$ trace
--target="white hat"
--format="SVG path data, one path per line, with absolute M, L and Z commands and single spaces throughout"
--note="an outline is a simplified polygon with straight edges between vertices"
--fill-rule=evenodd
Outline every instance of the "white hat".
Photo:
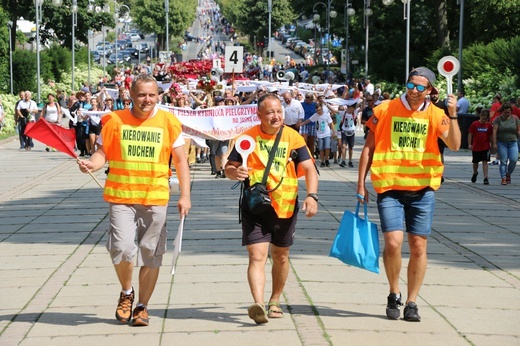
M 275 87 L 268 87 L 267 91 L 270 93 L 278 92 L 278 89 Z

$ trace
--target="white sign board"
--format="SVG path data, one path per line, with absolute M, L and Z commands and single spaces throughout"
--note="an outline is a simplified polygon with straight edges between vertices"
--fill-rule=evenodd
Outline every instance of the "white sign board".
M 217 59 L 213 59 L 213 68 L 220 68 L 221 66 L 221 62 L 220 58 L 215 58 Z
M 225 68 L 224 72 L 229 73 L 243 73 L 243 46 L 225 46 Z

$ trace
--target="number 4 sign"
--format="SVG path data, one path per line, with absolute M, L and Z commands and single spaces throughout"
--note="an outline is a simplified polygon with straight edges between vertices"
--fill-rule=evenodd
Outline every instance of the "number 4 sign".
M 243 46 L 225 46 L 225 73 L 243 73 Z

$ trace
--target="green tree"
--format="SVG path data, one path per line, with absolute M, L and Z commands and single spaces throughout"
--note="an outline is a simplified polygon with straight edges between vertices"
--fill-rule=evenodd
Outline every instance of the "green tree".
M 258 2 L 253 0 L 220 0 L 223 15 L 238 31 L 248 36 L 248 39 L 251 44 L 258 40 L 262 40 L 269 35 L 269 21 L 268 4 L 267 0 Z M 291 2 L 287 0 L 280 0 L 278 1 L 273 1 L 271 16 L 271 30 L 273 34 L 280 26 L 287 24 L 294 23 L 297 18 Z
M 148 0 L 133 0 L 131 6 L 133 14 L 138 20 L 138 27 L 145 32 L 156 33 L 158 38 L 160 49 L 164 49 L 166 40 L 166 13 L 164 7 L 164 1 L 159 2 Z M 190 27 L 195 19 L 196 14 L 197 0 L 176 1 L 169 0 L 169 14 L 168 29 L 170 37 L 175 36 L 183 36 L 185 31 Z

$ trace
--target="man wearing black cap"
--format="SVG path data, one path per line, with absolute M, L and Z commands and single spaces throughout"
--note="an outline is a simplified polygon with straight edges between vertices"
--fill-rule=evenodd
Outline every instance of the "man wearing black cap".
M 399 286 L 402 259 L 401 250 L 406 229 L 410 252 L 407 277 L 407 296 L 403 319 L 407 321 L 420 321 L 416 300 L 426 271 L 427 261 L 427 239 L 431 232 L 435 200 L 434 191 L 440 187 L 443 171 L 437 138 L 441 138 L 451 150 L 459 150 L 461 135 L 457 120 L 456 99 L 453 94 L 448 95 L 448 104 L 449 116 L 441 109 L 432 105 L 426 97 L 431 93 L 436 79 L 432 71 L 424 67 L 419 67 L 410 72 L 406 86 L 406 92 L 399 98 L 383 103 L 374 109 L 374 115 L 365 123 L 370 129 L 360 158 L 357 195 L 359 202 L 368 203 L 369 195 L 365 185 L 365 180 L 369 170 L 371 171 L 371 182 L 377 194 L 377 204 L 385 242 L 383 257 L 386 274 L 390 287 L 387 299 L 386 315 L 391 319 L 400 319 L 401 294 Z

